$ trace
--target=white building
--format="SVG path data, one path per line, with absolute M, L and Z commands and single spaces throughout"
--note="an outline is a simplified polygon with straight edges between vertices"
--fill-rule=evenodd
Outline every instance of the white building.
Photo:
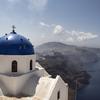
M 51 76 L 46 72 L 44 68 L 39 65 L 40 64 L 36 62 L 36 56 L 34 51 L 34 47 L 32 45 L 29 40 L 22 36 L 16 33 L 13 28 L 13 31 L 10 33 L 0 38 L 0 95 L 3 96 L 17 97 L 32 98 L 32 100 L 68 100 L 68 85 L 64 83 L 64 82 L 60 76 L 58 76 L 55 78 L 51 78 Z

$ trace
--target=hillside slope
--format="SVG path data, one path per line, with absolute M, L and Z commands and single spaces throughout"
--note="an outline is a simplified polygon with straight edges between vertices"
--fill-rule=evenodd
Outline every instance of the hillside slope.
M 81 87 L 84 85 L 82 84 L 88 84 L 89 82 L 90 76 L 87 71 L 87 67 L 91 67 L 91 64 L 93 64 L 100 60 L 100 49 L 92 48 L 80 47 L 68 45 L 62 43 L 56 42 L 49 42 L 44 44 L 43 44 L 35 48 L 36 53 L 37 55 L 37 59 L 44 68 L 54 77 L 58 74 L 61 75 L 61 76 L 65 81 L 69 83 L 70 87 L 74 88 L 75 86 L 75 81 L 78 80 L 78 86 Z

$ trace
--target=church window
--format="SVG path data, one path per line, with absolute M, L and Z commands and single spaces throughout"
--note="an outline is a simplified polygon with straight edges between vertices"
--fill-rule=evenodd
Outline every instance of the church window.
M 60 100 L 60 91 L 58 91 L 57 96 L 57 100 Z
M 30 60 L 30 70 L 34 69 L 33 68 L 32 64 L 33 64 L 32 60 Z
M 13 60 L 15 61 L 12 61 L 12 72 L 17 72 L 17 61 Z

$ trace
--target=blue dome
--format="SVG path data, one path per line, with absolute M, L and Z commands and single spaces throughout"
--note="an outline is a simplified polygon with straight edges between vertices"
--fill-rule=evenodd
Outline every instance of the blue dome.
M 0 40 L 0 55 L 30 55 L 34 54 L 34 49 L 32 45 L 29 40 L 22 36 L 18 34 L 14 31 L 10 32 L 12 33 L 6 34 L 4 35 L 6 36 L 1 37 Z

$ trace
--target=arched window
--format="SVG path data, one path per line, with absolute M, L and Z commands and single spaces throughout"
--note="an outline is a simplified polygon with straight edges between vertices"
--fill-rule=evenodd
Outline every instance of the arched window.
M 17 61 L 13 60 L 15 61 L 12 61 L 12 72 L 17 72 Z
M 33 61 L 31 60 L 30 60 L 30 70 L 34 69 L 33 68 L 32 63 L 33 65 Z
M 60 100 L 60 91 L 58 91 L 57 96 L 57 100 Z

